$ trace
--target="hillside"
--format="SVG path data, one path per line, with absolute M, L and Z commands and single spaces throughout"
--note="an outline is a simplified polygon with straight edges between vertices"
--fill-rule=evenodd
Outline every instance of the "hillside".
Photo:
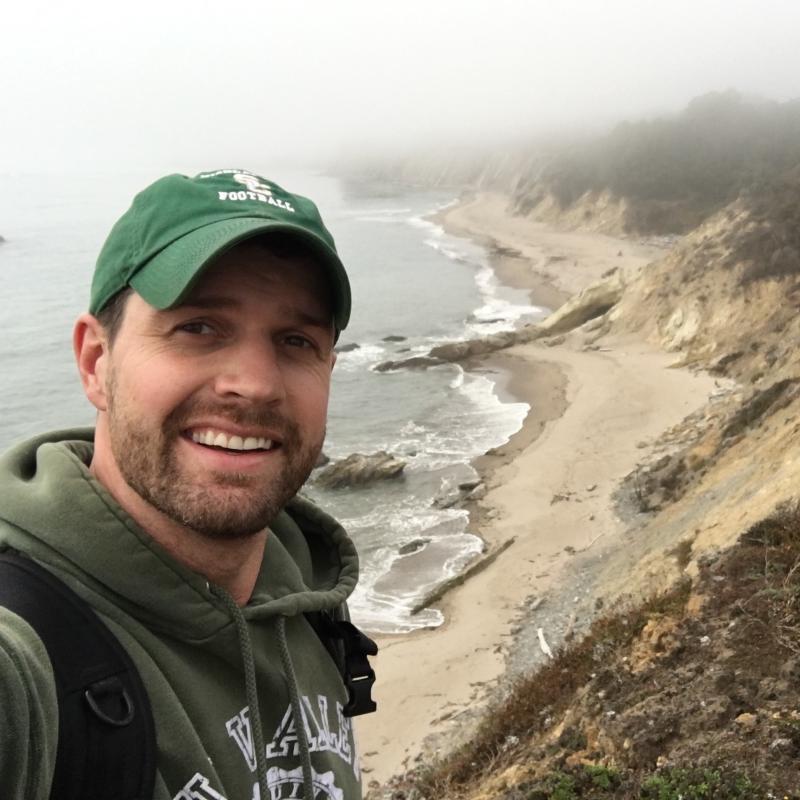
M 629 289 L 612 316 L 614 326 L 643 331 L 667 350 L 681 352 L 686 361 L 703 365 L 747 383 L 757 383 L 796 373 L 799 355 L 795 344 L 800 324 L 797 313 L 800 297 L 800 171 L 792 171 L 768 192 L 738 199 L 693 232 L 663 260 L 652 265 Z

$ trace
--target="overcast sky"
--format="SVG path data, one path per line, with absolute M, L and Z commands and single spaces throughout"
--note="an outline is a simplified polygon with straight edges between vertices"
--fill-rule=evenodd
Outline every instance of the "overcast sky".
M 306 161 L 385 146 L 406 148 L 429 140 L 463 142 L 592 125 L 682 108 L 692 96 L 729 87 L 782 100 L 800 96 L 800 2 L 666 1 L 661 3 L 606 0 L 587 2 L 520 0 L 370 0 L 276 0 L 89 2 L 74 0 L 62 4 L 26 0 L 4 4 L 0 57 L 0 171 L 31 172 L 93 167 L 103 171 L 120 167 L 182 169 L 205 165 L 265 163 L 278 158 Z

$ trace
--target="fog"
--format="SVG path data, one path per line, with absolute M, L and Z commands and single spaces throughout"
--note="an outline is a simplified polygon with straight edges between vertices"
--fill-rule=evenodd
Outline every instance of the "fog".
M 800 95 L 800 3 L 794 2 L 604 2 L 560 2 L 444 0 L 289 2 L 235 0 L 226 4 L 161 0 L 124 4 L 73 2 L 60 5 L 36 1 L 5 8 L 0 63 L 0 171 L 19 172 L 130 168 L 191 169 L 223 164 L 263 164 L 279 159 L 301 164 L 361 152 L 404 150 L 429 143 L 462 145 L 608 125 L 618 120 L 680 110 L 694 95 L 731 88 L 783 101 Z

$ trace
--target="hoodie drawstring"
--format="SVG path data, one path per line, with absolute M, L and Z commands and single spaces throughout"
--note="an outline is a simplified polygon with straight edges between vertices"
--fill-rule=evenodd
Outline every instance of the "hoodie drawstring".
M 309 746 L 296 677 L 288 646 L 285 629 L 286 617 L 281 616 L 277 620 L 276 626 L 278 637 L 282 664 L 287 680 L 290 699 L 302 764 L 304 791 L 305 799 L 310 800 L 314 799 L 313 778 Z
M 249 709 L 251 728 L 255 753 L 257 777 L 260 793 L 260 797 L 264 800 L 269 797 L 267 780 L 266 757 L 256 683 L 255 668 L 251 641 L 247 623 L 239 607 L 230 595 L 221 588 L 210 585 L 210 589 L 214 595 L 222 600 L 234 621 L 245 673 L 245 686 L 246 698 Z
M 240 649 L 244 666 L 246 699 L 248 704 L 256 761 L 257 777 L 262 800 L 267 800 L 269 796 L 267 779 L 266 756 L 257 692 L 254 660 L 251 641 L 247 623 L 240 608 L 229 594 L 219 587 L 210 585 L 211 592 L 223 601 L 235 624 Z M 296 676 L 288 646 L 286 635 L 286 617 L 280 615 L 275 622 L 282 666 L 285 674 L 301 760 L 305 800 L 314 800 L 313 776 L 309 745 Z

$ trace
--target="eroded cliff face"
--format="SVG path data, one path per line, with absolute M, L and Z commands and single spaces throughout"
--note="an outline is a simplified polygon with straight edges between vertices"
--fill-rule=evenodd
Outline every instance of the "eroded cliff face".
M 758 202 L 738 200 L 691 233 L 663 259 L 650 265 L 628 286 L 619 303 L 609 315 L 610 325 L 617 330 L 639 331 L 668 351 L 675 352 L 683 363 L 701 366 L 749 385 L 769 382 L 797 371 L 800 349 L 798 345 L 800 330 L 800 259 L 798 255 L 800 212 L 800 187 L 772 199 Z
M 707 221 L 663 257 L 630 276 L 618 302 L 591 333 L 578 330 L 572 334 L 595 342 L 603 336 L 638 334 L 675 355 L 675 365 L 707 370 L 719 377 L 719 390 L 705 408 L 664 434 L 653 456 L 629 476 L 619 493 L 620 509 L 631 517 L 631 545 L 612 558 L 604 573 L 611 597 L 633 586 L 663 589 L 683 573 L 666 554 L 680 542 L 690 542 L 697 557 L 687 566 L 690 574 L 704 555 L 732 545 L 744 529 L 800 494 L 800 302 L 800 181 L 790 180 L 771 196 L 740 199 Z
M 629 233 L 630 224 L 628 218 L 629 201 L 615 196 L 609 191 L 587 191 L 576 201 L 566 206 L 562 206 L 553 194 L 540 186 L 519 187 L 513 192 L 510 207 L 517 214 L 527 216 L 531 219 L 548 223 L 565 230 L 580 230 L 619 236 Z

